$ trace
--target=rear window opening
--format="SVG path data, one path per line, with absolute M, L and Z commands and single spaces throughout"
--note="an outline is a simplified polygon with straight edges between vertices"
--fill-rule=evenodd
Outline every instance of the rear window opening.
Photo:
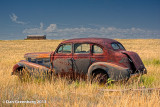
M 123 47 L 124 46 L 119 43 L 112 43 L 111 45 L 114 50 L 119 50 L 117 49 L 125 50 L 125 48 Z
M 98 53 L 96 54 L 103 53 L 103 49 L 100 47 L 96 45 L 93 45 L 93 50 L 91 51 L 95 54 Z

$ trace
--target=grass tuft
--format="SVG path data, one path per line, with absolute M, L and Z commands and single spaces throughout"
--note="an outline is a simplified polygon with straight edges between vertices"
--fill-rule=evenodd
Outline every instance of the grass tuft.
M 145 60 L 142 62 L 146 65 L 156 65 L 154 66 L 159 65 L 160 65 L 160 59 L 148 59 L 150 60 Z

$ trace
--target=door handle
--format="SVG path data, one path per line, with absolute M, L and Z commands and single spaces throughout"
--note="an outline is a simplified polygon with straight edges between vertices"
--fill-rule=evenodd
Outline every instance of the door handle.
M 74 58 L 71 58 L 72 61 L 75 61 Z

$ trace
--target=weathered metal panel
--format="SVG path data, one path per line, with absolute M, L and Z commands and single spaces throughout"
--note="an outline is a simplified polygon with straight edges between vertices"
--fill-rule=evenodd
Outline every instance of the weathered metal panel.
M 20 62 L 16 64 L 13 68 L 13 73 L 12 73 L 13 75 L 15 71 L 16 73 L 16 70 L 20 67 L 24 68 L 30 71 L 30 73 L 33 71 L 38 71 L 39 73 L 44 72 L 44 73 L 48 71 L 50 71 L 52 70 L 44 66 L 37 64 L 25 61 L 26 60 L 21 60 Z
M 90 62 L 90 54 L 83 55 L 79 54 L 81 55 L 73 55 L 73 61 L 72 59 L 73 63 L 73 68 L 74 72 L 79 74 L 84 73 L 85 75 L 88 71 L 88 69 L 91 63 Z
M 34 53 L 28 53 L 24 55 L 25 58 L 29 58 L 27 57 L 34 58 L 49 58 L 51 53 L 53 52 L 36 52 Z
M 55 54 L 54 55 L 52 65 L 54 70 L 56 74 L 66 75 L 68 72 L 68 74 L 72 74 L 73 70 L 72 61 L 71 62 L 72 56 L 72 54 L 70 53 L 66 54 L 62 53 L 57 53 Z
M 107 75 L 108 73 L 109 78 L 111 78 L 113 80 L 117 81 L 123 79 L 128 79 L 130 76 L 130 70 L 128 68 L 124 68 L 120 66 L 110 63 L 104 62 L 98 62 L 93 64 L 89 67 L 88 74 L 88 78 L 91 78 L 92 74 L 93 71 L 97 69 L 101 69 L 105 71 L 106 71 Z
M 109 44 L 113 42 L 119 42 L 117 41 L 112 39 L 104 38 L 77 38 L 75 39 L 71 39 L 61 42 L 64 43 L 90 43 L 99 44 L 108 48 L 112 48 L 111 47 Z
M 139 71 L 143 71 L 145 68 L 145 67 L 141 59 L 137 53 L 129 51 L 123 51 L 122 53 L 126 54 L 126 56 L 127 54 L 130 59 L 131 57 L 132 62 L 133 62 L 137 72 Z M 147 73 L 147 71 L 143 72 L 146 73 Z

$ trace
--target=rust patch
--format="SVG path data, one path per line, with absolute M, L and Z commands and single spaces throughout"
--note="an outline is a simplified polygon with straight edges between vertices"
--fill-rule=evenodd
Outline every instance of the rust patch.
M 25 58 L 29 58 L 27 57 L 34 58 L 49 58 L 51 53 L 52 52 L 39 52 L 35 53 L 28 53 L 24 55 Z

